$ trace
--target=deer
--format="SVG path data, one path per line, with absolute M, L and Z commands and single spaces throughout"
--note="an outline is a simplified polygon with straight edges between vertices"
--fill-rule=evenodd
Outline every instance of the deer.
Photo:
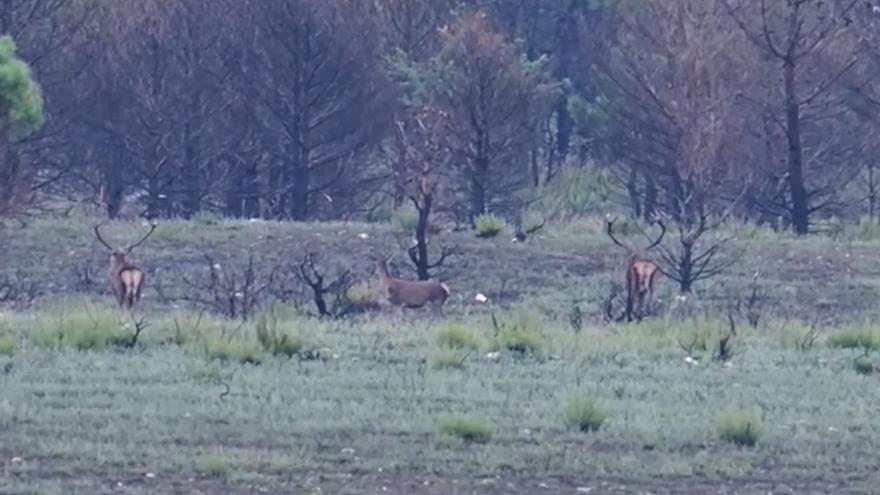
M 646 253 L 661 243 L 667 229 L 661 220 L 655 221 L 661 228 L 660 234 L 648 247 L 638 250 L 626 245 L 615 237 L 613 231 L 613 220 L 607 220 L 606 233 L 616 245 L 626 250 L 630 254 L 627 262 L 625 279 L 627 296 L 625 316 L 629 322 L 633 321 L 633 317 L 640 321 L 650 308 L 650 304 L 654 297 L 655 279 L 659 269 L 657 263 Z
M 379 272 L 387 297 L 388 302 L 393 306 L 400 308 L 408 308 L 412 309 L 419 308 L 429 305 L 435 313 L 442 313 L 442 309 L 450 294 L 450 289 L 446 284 L 433 280 L 407 280 L 394 277 L 389 273 L 387 265 L 393 257 L 379 262 Z
M 95 225 L 94 230 L 97 240 L 110 251 L 110 257 L 109 276 L 112 290 L 120 307 L 133 308 L 134 304 L 140 299 L 145 275 L 142 269 L 128 261 L 127 257 L 133 249 L 140 245 L 154 232 L 157 226 L 152 222 L 149 231 L 138 241 L 122 249 L 114 248 L 102 238 L 100 231 L 101 224 Z

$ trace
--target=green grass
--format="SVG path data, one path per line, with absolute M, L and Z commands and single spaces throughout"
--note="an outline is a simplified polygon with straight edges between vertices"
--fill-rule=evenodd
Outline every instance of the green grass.
M 721 414 L 717 421 L 717 428 L 720 438 L 727 442 L 740 446 L 754 447 L 757 443 L 761 435 L 761 420 L 753 411 L 728 411 Z
M 568 427 L 584 432 L 598 431 L 608 418 L 608 413 L 595 400 L 578 398 L 570 401 L 566 404 L 563 414 L 564 423 Z
M 459 369 L 464 368 L 466 361 L 471 353 L 468 351 L 458 348 L 441 347 L 432 351 L 431 358 L 431 366 L 435 369 Z
M 880 347 L 880 329 L 870 324 L 855 324 L 847 326 L 832 333 L 828 339 L 828 343 L 831 347 L 845 349 L 857 349 L 866 352 L 877 351 Z
M 100 350 L 124 339 L 131 334 L 129 323 L 123 319 L 122 314 L 102 305 L 95 305 L 86 301 L 70 300 L 47 308 L 36 317 L 33 340 L 34 344 L 43 347 L 69 347 L 79 350 Z
M 230 473 L 231 469 L 230 462 L 225 456 L 218 454 L 208 454 L 198 458 L 196 464 L 196 469 L 200 472 L 209 476 L 216 477 L 225 477 Z
M 486 444 L 492 439 L 493 432 L 489 422 L 486 418 L 474 415 L 449 415 L 442 417 L 439 421 L 438 434 L 441 438 L 446 437 L 457 439 L 467 443 Z
M 492 214 L 482 214 L 474 217 L 474 225 L 477 237 L 482 238 L 491 238 L 496 237 L 504 231 L 506 227 L 506 223 L 504 219 Z
M 376 311 L 342 320 L 322 320 L 302 316 L 312 305 L 287 266 L 308 249 L 319 250 L 327 267 L 350 269 L 358 285 L 352 291 L 370 300 L 375 280 L 375 260 L 397 252 L 402 276 L 412 277 L 391 225 L 351 223 L 309 224 L 220 220 L 206 217 L 195 222 L 167 221 L 133 255 L 148 271 L 145 298 L 134 314 L 150 323 L 135 349 L 112 345 L 131 331 L 131 317 L 115 308 L 105 285 L 106 257 L 92 239 L 90 219 L 36 220 L 4 232 L 0 278 L 25 273 L 46 295 L 34 304 L 20 301 L 0 307 L 0 335 L 15 337 L 13 355 L 0 357 L 0 486 L 12 493 L 107 493 L 119 479 L 131 493 L 292 491 L 291 480 L 315 479 L 324 493 L 374 493 L 428 478 L 438 492 L 487 490 L 481 481 L 515 472 L 524 492 L 560 480 L 559 492 L 613 482 L 622 491 L 654 492 L 685 483 L 701 494 L 724 490 L 748 493 L 767 490 L 761 480 L 774 479 L 799 492 L 871 491 L 878 481 L 873 460 L 880 433 L 871 412 L 880 398 L 880 389 L 857 371 L 855 359 L 867 350 L 864 366 L 876 358 L 876 322 L 880 316 L 880 242 L 817 236 L 801 239 L 749 225 L 725 225 L 724 231 L 749 231 L 737 244 L 749 254 L 722 276 L 698 284 L 686 302 L 676 302 L 673 283 L 659 280 L 660 315 L 639 324 L 603 324 L 601 309 L 611 283 L 621 284 L 622 253 L 603 236 L 601 217 L 584 217 L 565 224 L 551 224 L 524 244 L 478 240 L 471 231 L 434 233 L 431 248 L 454 246 L 460 251 L 434 273 L 454 289 L 442 321 L 411 310 L 402 319 Z M 202 297 L 185 283 L 205 275 L 204 253 L 240 273 L 244 254 L 256 250 L 261 267 L 279 267 L 273 296 L 283 300 L 266 319 L 230 320 L 204 312 L 186 299 Z M 717 337 L 727 330 L 726 315 L 748 291 L 756 270 L 767 297 L 758 329 L 748 328 L 739 315 L 733 359 L 728 367 L 711 359 Z M 129 240 L 143 230 L 137 223 L 110 223 L 108 237 Z M 719 418 L 719 404 L 760 404 L 762 417 L 737 410 Z M 202 458 L 221 452 L 223 474 L 213 474 Z M 579 333 L 573 330 L 567 318 L 574 304 L 584 311 Z M 754 445 L 746 450 L 721 439 L 723 430 Z M 606 412 L 597 434 L 581 435 L 581 424 L 591 424 Z M 571 403 L 560 402 L 560 391 L 587 391 Z M 691 341 L 698 364 L 686 362 L 683 346 Z M 470 302 L 476 291 L 490 296 L 489 306 Z
M 292 327 L 292 323 L 279 323 L 274 307 L 270 307 L 260 314 L 255 324 L 255 332 L 258 340 L 264 351 L 274 356 L 283 356 L 290 358 L 297 355 L 305 349 L 308 341 L 301 331 Z
M 17 338 L 12 335 L 0 335 L 0 356 L 6 356 L 10 357 L 14 355 L 17 344 Z
M 480 348 L 480 340 L 475 332 L 469 326 L 459 323 L 449 323 L 443 325 L 437 332 L 435 339 L 435 343 L 439 348 L 462 349 L 466 349 L 475 350 Z
M 531 311 L 520 310 L 511 319 L 494 319 L 493 324 L 495 333 L 493 346 L 494 350 L 504 350 L 512 352 L 518 355 L 539 355 L 544 347 L 544 338 L 542 331 L 544 323 L 538 315 Z
M 413 233 L 418 223 L 418 212 L 414 206 L 409 203 L 405 203 L 392 213 L 392 225 L 396 231 L 404 233 Z

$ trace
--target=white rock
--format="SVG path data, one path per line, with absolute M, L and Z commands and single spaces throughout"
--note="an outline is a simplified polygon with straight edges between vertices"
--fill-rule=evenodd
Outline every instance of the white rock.
M 488 303 L 488 297 L 481 293 L 477 293 L 474 297 L 474 301 L 478 303 Z
M 359 238 L 365 240 L 369 238 L 369 235 L 366 233 L 362 233 L 358 234 L 358 236 Z
M 690 356 L 688 356 L 684 358 L 685 363 L 689 364 L 690 365 L 698 365 L 699 363 L 700 362 Z

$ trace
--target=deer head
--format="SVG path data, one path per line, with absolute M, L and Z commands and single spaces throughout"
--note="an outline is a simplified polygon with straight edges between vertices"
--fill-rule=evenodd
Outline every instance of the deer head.
M 95 226 L 94 231 L 98 241 L 110 251 L 110 262 L 109 273 L 111 288 L 120 306 L 131 308 L 140 297 L 143 285 L 144 275 L 143 270 L 128 261 L 127 257 L 133 250 L 144 242 L 155 230 L 157 226 L 154 222 L 147 233 L 136 242 L 123 248 L 115 248 L 105 241 L 100 232 L 101 223 Z

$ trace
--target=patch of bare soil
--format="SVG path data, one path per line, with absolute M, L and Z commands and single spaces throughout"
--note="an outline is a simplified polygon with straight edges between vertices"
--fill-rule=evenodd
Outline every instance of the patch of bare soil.
M 273 494 L 392 495 L 468 495 L 591 494 L 595 495 L 614 494 L 644 494 L 661 495 L 670 494 L 717 495 L 783 494 L 814 495 L 854 493 L 845 485 L 823 481 L 805 481 L 759 480 L 755 479 L 718 481 L 696 478 L 662 479 L 635 482 L 581 479 L 570 477 L 538 478 L 522 477 L 463 479 L 451 479 L 432 476 L 391 475 L 381 473 L 376 475 L 328 474 L 294 477 L 292 481 L 246 486 L 217 479 L 163 480 L 151 480 L 147 484 L 139 480 L 129 480 L 121 485 L 101 483 L 104 493 L 120 493 L 133 492 L 200 495 Z

